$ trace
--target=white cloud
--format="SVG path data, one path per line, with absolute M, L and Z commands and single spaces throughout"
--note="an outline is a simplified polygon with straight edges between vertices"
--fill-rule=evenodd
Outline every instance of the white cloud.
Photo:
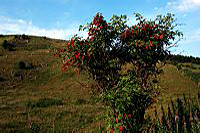
M 182 12 L 187 11 L 198 9 L 200 8 L 200 0 L 179 0 L 177 1 L 168 2 L 167 4 L 167 7 L 170 8 L 175 9 Z
M 33 21 L 27 21 L 20 19 L 13 19 L 8 17 L 2 16 L 0 16 L 0 34 L 24 34 L 29 35 L 44 36 L 57 39 L 68 39 L 73 36 L 73 35 L 77 33 L 85 38 L 88 35 L 84 32 L 78 32 L 78 24 L 72 24 L 69 29 L 47 29 L 38 27 L 33 25 L 32 22 Z

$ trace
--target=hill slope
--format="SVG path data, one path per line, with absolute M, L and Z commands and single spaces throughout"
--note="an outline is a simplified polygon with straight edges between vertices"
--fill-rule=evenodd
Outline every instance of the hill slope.
M 21 130 L 36 131 L 44 130 L 42 131 L 52 130 L 56 131 L 61 130 L 72 130 L 77 131 L 90 130 L 97 131 L 100 129 L 104 129 L 104 123 L 103 116 L 105 108 L 102 104 L 94 102 L 90 97 L 92 85 L 92 80 L 87 78 L 88 74 L 83 71 L 80 75 L 76 75 L 71 68 L 69 72 L 62 72 L 60 68 L 61 64 L 61 61 L 53 56 L 54 49 L 64 47 L 65 41 L 49 39 L 42 37 L 37 37 L 29 36 L 29 41 L 13 36 L 0 37 L 0 103 L 0 131 L 17 131 Z M 157 98 L 164 103 L 168 98 L 177 96 L 183 93 L 188 93 L 195 94 L 199 91 L 197 87 L 190 78 L 186 77 L 179 71 L 177 71 L 176 67 L 171 65 L 167 65 L 163 68 L 164 74 L 160 76 L 161 95 Z M 22 44 L 31 48 L 27 49 L 27 47 L 14 48 L 10 51 L 2 47 L 4 42 L 6 39 L 9 44 L 15 42 L 17 47 Z

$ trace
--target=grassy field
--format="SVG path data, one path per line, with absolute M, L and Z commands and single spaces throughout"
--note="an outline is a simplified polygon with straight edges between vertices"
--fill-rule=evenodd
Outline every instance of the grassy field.
M 7 36 L 5 37 L 0 37 L 0 113 L 0 131 L 59 131 L 63 130 L 72 131 L 95 131 L 104 130 L 104 116 L 105 108 L 101 103 L 97 103 L 92 99 L 90 98 L 92 91 L 92 80 L 88 78 L 88 74 L 83 71 L 79 76 L 74 73 L 72 68 L 67 72 L 62 72 L 60 68 L 62 62 L 52 55 L 54 50 L 48 48 L 56 48 L 63 47 L 65 43 L 64 41 L 50 39 L 42 37 L 30 37 L 29 42 L 14 36 Z M 163 68 L 164 72 L 160 77 L 161 95 L 157 98 L 158 102 L 152 106 L 157 106 L 161 103 L 166 104 L 169 99 L 182 95 L 182 93 L 196 95 L 199 89 L 195 83 L 188 77 L 184 75 L 181 71 L 177 71 L 176 67 L 172 65 L 167 65 Z M 1 47 L 5 39 L 9 42 L 15 42 L 19 45 L 23 44 L 30 47 L 29 49 L 25 48 L 17 48 L 13 51 L 6 50 Z M 151 107 L 147 113 L 151 113 Z
M 181 70 L 185 75 L 186 76 L 187 76 L 193 80 L 191 81 L 193 81 L 198 85 L 200 82 L 200 65 L 189 63 L 179 63 L 178 66 L 180 67 L 181 66 L 180 72 Z

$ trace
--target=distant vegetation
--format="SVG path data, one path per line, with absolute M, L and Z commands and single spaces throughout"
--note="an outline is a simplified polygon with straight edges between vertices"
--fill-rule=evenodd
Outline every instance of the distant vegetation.
M 189 63 L 200 64 L 200 58 L 198 57 L 189 56 L 177 55 L 172 55 L 174 54 L 168 56 L 169 61 L 171 61 L 173 63 Z

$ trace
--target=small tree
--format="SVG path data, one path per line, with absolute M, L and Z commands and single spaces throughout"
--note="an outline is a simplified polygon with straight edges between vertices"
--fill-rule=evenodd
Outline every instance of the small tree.
M 13 51 L 14 49 L 13 50 L 14 46 L 14 45 L 6 40 L 5 39 L 2 45 L 3 48 L 7 50 L 8 48 L 9 51 Z
M 7 41 L 8 40 L 4 40 L 3 45 L 2 43 L 2 47 L 5 49 L 8 49 L 9 45 Z
M 147 20 L 137 13 L 135 14 L 138 24 L 130 26 L 126 24 L 128 16 L 124 15 L 119 16 L 115 15 L 111 18 L 108 24 L 101 13 L 97 13 L 92 22 L 84 26 L 80 25 L 80 30 L 88 30 L 88 36 L 86 40 L 76 35 L 69 40 L 65 49 L 60 49 L 57 54 L 63 59 L 64 65 L 61 67 L 66 70 L 69 66 L 73 65 L 75 67 L 86 69 L 96 82 L 98 87 L 98 91 L 100 94 L 100 98 L 110 107 L 110 111 L 108 113 L 109 129 L 121 131 L 138 131 L 141 129 L 144 119 L 145 109 L 152 103 L 151 99 L 156 96 L 156 91 L 157 85 L 152 81 L 156 79 L 159 72 L 157 65 L 159 62 L 163 62 L 169 53 L 168 48 L 173 46 L 171 40 L 174 40 L 176 35 L 180 37 L 182 33 L 178 31 L 173 31 L 176 24 L 174 24 L 175 19 L 173 14 L 168 14 L 165 16 L 158 15 L 156 19 L 152 21 Z M 125 75 L 121 73 L 122 66 L 128 63 L 133 65 L 132 69 Z

